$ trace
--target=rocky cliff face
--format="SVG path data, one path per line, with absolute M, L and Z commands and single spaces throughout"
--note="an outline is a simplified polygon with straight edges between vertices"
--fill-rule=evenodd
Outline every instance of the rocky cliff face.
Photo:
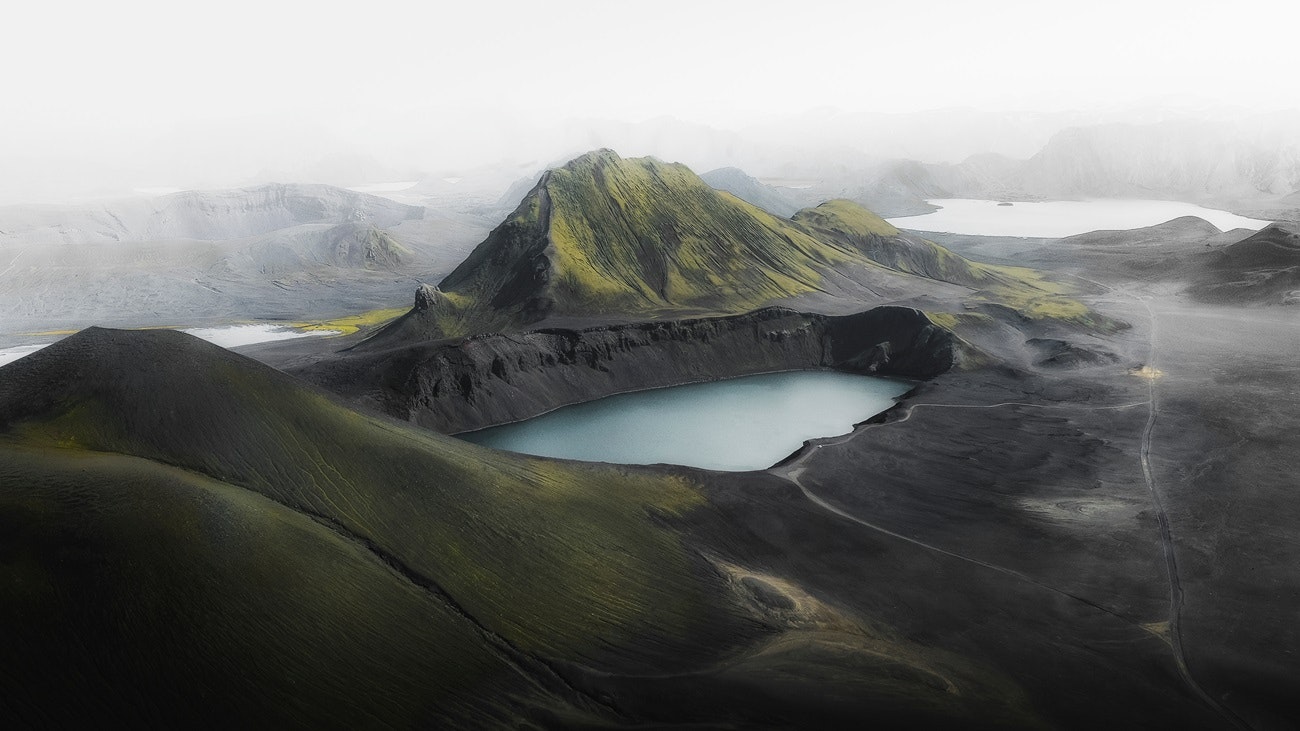
M 921 311 L 899 307 L 881 307 L 852 315 L 831 318 L 775 307 L 735 316 L 604 326 L 581 330 L 548 329 L 514 335 L 492 335 L 383 353 L 357 353 L 354 357 L 308 367 L 297 374 L 396 416 L 441 432 L 455 433 L 528 418 L 561 406 L 618 393 L 767 372 L 827 368 L 850 372 L 928 379 L 949 370 L 960 360 L 963 347 L 955 336 L 931 323 Z M 357 383 L 383 384 L 365 393 L 349 392 Z

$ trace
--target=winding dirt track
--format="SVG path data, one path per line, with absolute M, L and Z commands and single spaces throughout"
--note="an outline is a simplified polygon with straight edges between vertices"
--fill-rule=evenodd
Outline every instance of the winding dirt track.
M 1135 626 L 1142 627 L 1141 623 L 1131 618 L 1126 617 L 1090 600 L 1045 583 L 1018 571 L 946 549 L 891 530 L 863 519 L 839 508 L 822 499 L 805 486 L 800 479 L 806 468 L 801 465 L 817 450 L 827 446 L 842 444 L 852 439 L 864 429 L 901 423 L 908 420 L 917 408 L 987 409 L 1014 406 L 1050 409 L 1071 407 L 1012 402 L 1005 402 L 1000 404 L 980 405 L 916 404 L 909 407 L 902 418 L 882 424 L 864 426 L 846 435 L 810 444 L 799 457 L 772 472 L 793 483 L 810 501 L 829 512 L 874 531 L 947 556 L 1009 576 L 1086 605 Z M 1146 404 L 1140 402 L 1115 406 L 1091 407 L 1091 410 L 1109 410 L 1130 408 Z
M 1148 377 L 1149 415 L 1141 437 L 1140 448 L 1141 469 L 1155 508 L 1165 560 L 1170 593 L 1169 634 L 1173 657 L 1180 676 L 1188 687 L 1207 705 L 1239 729 L 1252 728 L 1232 711 L 1204 690 L 1195 678 L 1187 665 L 1181 630 L 1181 619 L 1183 607 L 1183 593 L 1169 518 L 1157 483 L 1151 461 L 1152 440 L 1159 412 L 1157 381 L 1158 341 L 1158 321 L 1150 302 L 1151 296 L 1127 295 L 1141 302 L 1148 314 L 1150 343 L 1146 366 L 1153 371 Z
M 1170 521 L 1156 480 L 1151 457 L 1153 436 L 1159 413 L 1156 365 L 1158 361 L 1158 320 L 1151 304 L 1151 295 L 1121 291 L 1093 280 L 1075 276 L 1108 292 L 1134 300 L 1143 306 L 1149 318 L 1149 346 L 1146 366 L 1150 369 L 1147 400 L 1113 406 L 1091 407 L 1008 402 L 981 405 L 917 404 L 908 407 L 901 418 L 879 424 L 865 425 L 844 436 L 811 442 L 797 458 L 771 472 L 790 481 L 813 503 L 834 514 L 877 532 L 1015 578 L 1078 601 L 1132 624 L 1138 624 L 1135 620 L 1116 614 L 1096 603 L 1044 583 L 1017 571 L 945 549 L 887 529 L 838 508 L 813 493 L 801 482 L 800 477 L 806 469 L 801 465 L 819 449 L 845 443 L 868 429 L 904 423 L 920 408 L 988 409 L 1014 406 L 1045 409 L 1096 410 L 1136 408 L 1145 405 L 1148 409 L 1148 417 L 1141 435 L 1139 453 L 1141 470 L 1156 513 L 1169 587 L 1169 642 L 1177 671 L 1187 687 L 1211 709 L 1238 729 L 1251 729 L 1250 725 L 1206 691 L 1195 678 L 1187 664 L 1181 630 L 1183 593 Z
M 1170 522 L 1164 502 L 1156 480 L 1151 458 L 1153 437 L 1159 413 L 1159 392 L 1155 384 L 1160 374 L 1157 365 L 1159 358 L 1158 342 L 1159 322 L 1151 303 L 1154 295 L 1147 293 L 1137 294 L 1115 288 L 1087 278 L 1071 275 L 1075 278 L 1097 286 L 1110 293 L 1126 297 L 1142 305 L 1148 317 L 1149 327 L 1149 343 L 1146 367 L 1150 370 L 1147 376 L 1148 386 L 1148 417 L 1141 436 L 1139 453 L 1141 470 L 1155 509 L 1166 567 L 1170 598 L 1169 621 L 1169 637 L 1174 661 L 1180 676 L 1189 689 L 1193 692 L 1208 706 L 1238 729 L 1253 728 L 1234 712 L 1208 693 L 1195 678 L 1186 661 L 1181 625 L 1184 598 Z

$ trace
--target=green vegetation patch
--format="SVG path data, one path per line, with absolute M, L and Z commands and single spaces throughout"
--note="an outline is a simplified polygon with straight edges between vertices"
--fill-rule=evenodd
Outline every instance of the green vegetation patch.
M 814 208 L 804 209 L 796 213 L 792 220 L 819 229 L 837 230 L 854 235 L 897 236 L 901 231 L 867 208 L 846 199 L 834 199 L 823 203 Z
M 150 379 L 87 392 L 67 402 L 55 417 L 27 423 L 17 431 L 24 443 L 69 449 L 132 454 L 182 467 L 253 491 L 291 509 L 322 517 L 356 540 L 380 547 L 396 562 L 445 590 L 475 618 L 521 647 L 598 666 L 605 662 L 686 663 L 717 650 L 716 643 L 732 641 L 717 629 L 729 626 L 728 608 L 718 603 L 710 578 L 701 575 L 665 519 L 704 504 L 696 489 L 679 478 L 514 456 L 363 416 L 338 406 L 275 371 L 231 356 L 215 364 L 177 362 Z
M 438 597 L 404 578 L 363 546 L 323 524 L 256 493 L 183 470 L 127 456 L 0 447 L 0 613 L 4 626 L 23 629 L 11 636 L 0 678 L 10 705 L 58 726 L 92 717 L 130 719 L 136 724 L 170 726 L 194 717 L 197 703 L 212 726 L 336 727 L 413 726 L 454 718 L 509 725 L 519 704 L 552 702 L 520 686 L 517 675 L 472 625 Z M 57 707 L 41 704 L 49 696 L 64 699 Z
M 291 323 L 290 326 L 304 331 L 339 331 L 341 335 L 348 335 L 353 334 L 363 329 L 370 329 L 391 322 L 406 313 L 410 309 L 406 307 L 396 307 L 374 310 L 324 321 Z

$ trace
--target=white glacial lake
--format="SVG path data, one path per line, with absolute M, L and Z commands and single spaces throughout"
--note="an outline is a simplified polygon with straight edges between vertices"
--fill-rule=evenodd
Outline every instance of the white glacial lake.
M 1059 238 L 1099 230 L 1122 230 L 1151 226 L 1185 216 L 1197 216 L 1226 231 L 1236 228 L 1261 229 L 1271 222 L 1242 217 L 1228 212 L 1176 201 L 1101 199 L 1078 201 L 1015 202 L 1010 205 L 1002 205 L 997 201 L 969 199 L 934 199 L 927 202 L 942 209 L 927 214 L 886 219 L 894 226 L 913 230 L 973 235 L 1050 238 Z
M 298 330 L 280 325 L 264 324 L 247 324 L 204 328 L 189 328 L 182 331 L 223 347 L 228 348 L 267 342 L 317 336 L 339 334 L 340 331 L 332 330 L 308 331 Z
M 849 433 L 854 425 L 889 408 L 914 385 L 905 381 L 832 372 L 805 371 L 759 375 L 622 394 L 567 407 L 521 422 L 458 435 L 461 439 L 496 448 L 536 455 L 590 461 L 630 464 L 670 463 L 717 470 L 738 471 L 766 469 L 798 449 L 805 440 Z
M 33 352 L 35 352 L 49 344 L 31 344 L 5 347 L 0 349 L 0 366 L 5 365 Z
M 182 331 L 226 348 L 280 340 L 339 334 L 337 330 L 305 331 L 297 330 L 280 325 L 266 324 L 243 324 L 239 325 L 183 329 Z M 53 343 L 42 343 L 11 346 L 0 348 L 0 367 L 45 347 Z
M 349 187 L 348 190 L 356 192 L 372 194 L 391 193 L 403 191 L 413 187 L 420 181 L 400 181 L 398 182 L 374 183 Z

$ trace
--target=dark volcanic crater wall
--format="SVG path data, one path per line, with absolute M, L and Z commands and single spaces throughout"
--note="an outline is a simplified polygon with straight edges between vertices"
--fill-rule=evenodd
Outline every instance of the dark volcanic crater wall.
M 767 372 L 822 368 L 924 379 L 943 373 L 954 365 L 959 349 L 955 336 L 931 323 L 921 311 L 899 307 L 882 307 L 852 315 L 831 318 L 774 307 L 736 316 L 616 325 L 577 330 L 541 330 L 513 335 L 485 335 L 454 343 L 432 343 L 405 349 L 363 354 L 299 372 L 303 377 L 380 408 L 387 413 L 448 434 L 525 419 L 561 406 L 618 393 Z M 367 392 L 350 392 L 350 383 L 383 384 Z

